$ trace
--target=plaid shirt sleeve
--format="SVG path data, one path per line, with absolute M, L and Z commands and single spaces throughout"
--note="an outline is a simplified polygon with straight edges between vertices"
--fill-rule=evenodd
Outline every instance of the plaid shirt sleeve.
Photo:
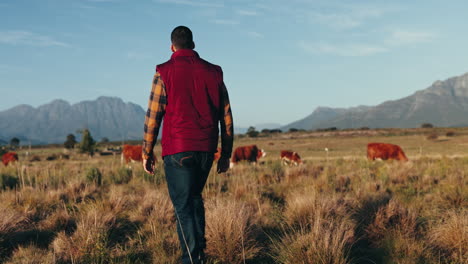
M 233 127 L 233 119 L 231 109 L 228 92 L 223 81 L 221 89 L 221 98 L 223 105 L 223 111 L 221 111 L 222 116 L 220 117 L 221 131 L 221 156 L 225 158 L 230 158 L 232 153 L 233 145 L 234 134 Z
M 148 105 L 148 109 L 146 115 L 144 127 L 144 134 L 142 148 L 142 158 L 147 159 L 154 156 L 153 149 L 156 143 L 160 127 L 165 111 L 167 103 L 167 98 L 166 94 L 165 85 L 162 80 L 159 73 L 157 71 L 154 76 L 152 86 L 152 90 L 150 96 Z

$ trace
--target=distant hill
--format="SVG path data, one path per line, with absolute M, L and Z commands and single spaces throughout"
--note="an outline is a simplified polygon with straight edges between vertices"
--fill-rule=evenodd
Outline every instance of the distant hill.
M 50 103 L 35 108 L 28 105 L 20 105 L 5 111 L 0 112 L 0 142 L 4 141 L 7 142 L 14 137 L 18 137 L 22 143 L 31 142 L 32 144 L 61 143 L 65 141 L 67 135 L 71 133 L 77 135 L 76 131 L 82 129 L 86 128 L 90 129 L 92 136 L 96 140 L 106 137 L 111 140 L 134 140 L 142 138 L 145 113 L 141 106 L 133 103 L 124 103 L 121 98 L 111 97 L 100 97 L 93 101 L 85 101 L 71 105 L 67 102 L 63 100 L 55 100 Z
M 340 129 L 365 127 L 376 128 L 387 128 L 391 127 L 400 128 L 418 127 L 423 123 L 430 123 L 436 126 L 448 127 L 463 126 L 468 125 L 468 73 L 461 76 L 451 78 L 444 81 L 436 81 L 431 86 L 426 89 L 418 91 L 412 95 L 398 100 L 388 101 L 376 106 L 362 106 L 351 108 L 339 108 L 319 107 L 308 116 L 303 119 L 291 123 L 281 128 L 284 130 L 291 128 L 308 129 L 314 129 L 336 127 Z

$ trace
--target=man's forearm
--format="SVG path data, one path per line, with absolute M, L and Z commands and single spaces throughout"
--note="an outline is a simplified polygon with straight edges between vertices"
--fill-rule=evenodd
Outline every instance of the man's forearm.
M 144 128 L 144 134 L 142 148 L 142 155 L 143 159 L 147 159 L 153 156 L 153 149 L 156 143 L 158 134 L 159 134 L 159 129 L 164 115 L 167 102 L 167 99 L 165 91 L 165 85 L 160 77 L 159 73 L 156 73 L 153 79 L 152 89 L 149 100 L 148 105 L 148 109 L 146 113 L 145 123 Z
M 230 124 L 226 124 L 223 120 L 223 122 L 221 122 L 221 157 L 226 158 L 230 158 L 232 153 L 234 136 L 233 130 L 233 126 L 232 121 Z M 231 121 L 232 119 L 232 114 L 230 117 Z

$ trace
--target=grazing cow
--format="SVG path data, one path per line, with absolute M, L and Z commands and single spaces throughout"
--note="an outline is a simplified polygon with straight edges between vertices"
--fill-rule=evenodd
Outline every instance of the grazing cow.
M 2 163 L 6 166 L 8 166 L 9 163 L 18 161 L 18 157 L 17 153 L 13 152 L 6 152 L 2 157 Z
M 214 154 L 214 161 L 218 161 L 220 159 L 221 155 L 221 148 L 217 148 L 217 152 L 215 153 Z
M 140 145 L 132 145 L 124 144 L 123 147 L 121 159 L 123 161 L 124 159 L 126 164 L 127 164 L 131 161 L 142 161 L 142 146 Z
M 237 163 L 244 160 L 249 162 L 256 163 L 258 159 L 263 157 L 267 154 L 266 153 L 263 149 L 258 149 L 257 145 L 248 145 L 250 146 L 245 146 L 237 147 L 234 151 L 232 155 L 231 162 L 231 168 Z
M 280 157 L 284 164 L 293 165 L 297 165 L 302 163 L 302 161 L 298 153 L 286 150 L 282 150 L 280 154 Z
M 386 143 L 369 143 L 367 146 L 367 155 L 368 159 L 373 160 L 377 159 L 388 160 L 392 160 L 408 161 L 408 159 L 404 153 L 400 146 Z

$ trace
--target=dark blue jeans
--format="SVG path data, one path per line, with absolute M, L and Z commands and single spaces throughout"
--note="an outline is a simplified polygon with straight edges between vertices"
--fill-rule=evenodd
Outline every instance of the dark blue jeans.
M 182 250 L 182 263 L 201 263 L 204 257 L 204 250 L 206 246 L 205 233 L 205 215 L 203 199 L 201 194 L 212 166 L 214 154 L 209 152 L 183 152 L 164 157 L 164 168 L 170 197 L 174 206 L 177 222 L 177 230 Z

